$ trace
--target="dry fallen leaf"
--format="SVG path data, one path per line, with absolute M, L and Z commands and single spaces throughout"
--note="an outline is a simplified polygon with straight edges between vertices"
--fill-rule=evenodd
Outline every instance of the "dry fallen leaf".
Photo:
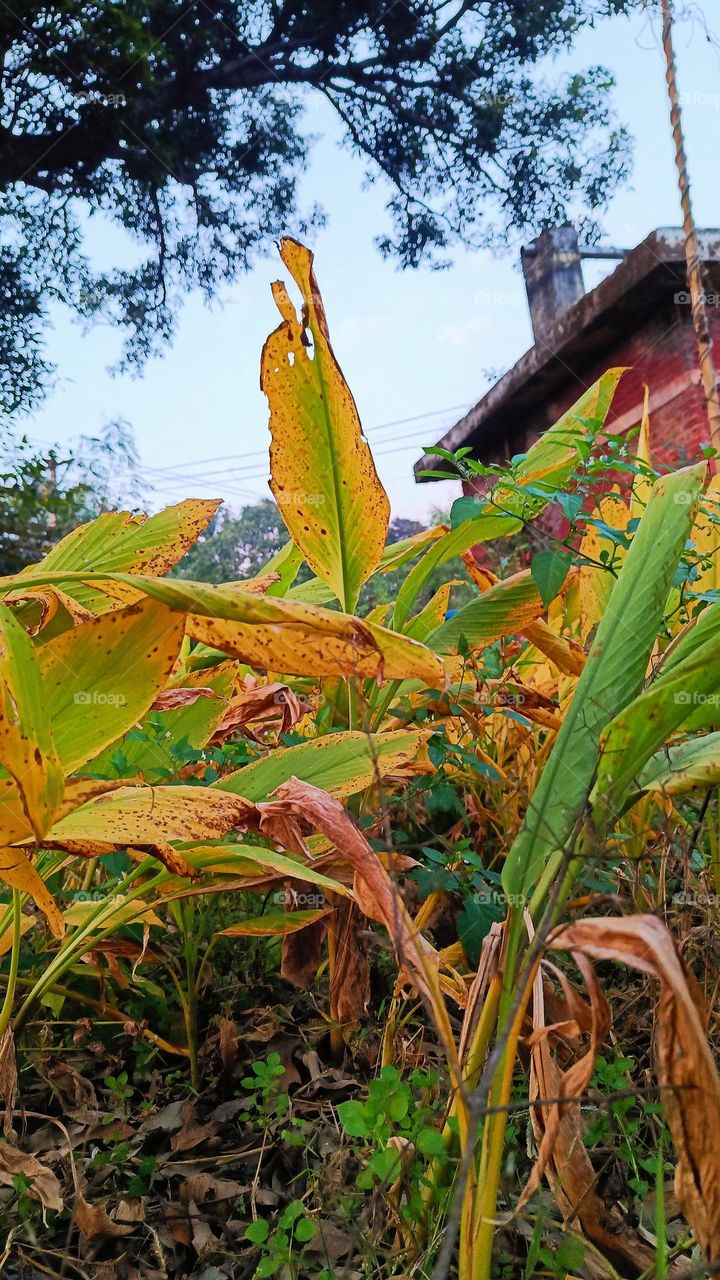
M 720 1258 L 720 1077 L 707 1039 L 702 998 L 692 975 L 687 971 L 665 926 L 653 916 L 640 915 L 621 918 L 586 919 L 557 930 L 548 942 L 551 949 L 570 952 L 588 979 L 586 958 L 624 962 L 659 980 L 660 988 L 655 1041 L 658 1080 L 676 1153 L 675 1195 L 709 1263 Z M 594 1017 L 598 1017 L 597 992 L 589 985 Z
M 653 1265 L 656 1253 L 628 1224 L 617 1207 L 606 1204 L 596 1190 L 597 1177 L 584 1143 L 580 1106 L 572 1101 L 561 1105 L 554 1101 L 543 1107 L 531 1106 L 531 1120 L 538 1147 L 538 1157 L 525 1188 L 514 1208 L 514 1215 L 518 1213 L 538 1186 L 543 1175 L 547 1177 L 566 1226 L 580 1230 L 622 1275 L 638 1276 Z M 593 1048 L 565 1073 L 561 1072 L 550 1050 L 549 1033 L 555 1029 L 545 1024 L 545 996 L 542 970 L 537 971 L 533 988 L 533 1034 L 530 1038 L 531 1058 L 529 1101 L 534 1103 L 543 1098 L 552 1099 L 576 1097 L 585 1091 L 594 1063 Z M 606 1027 L 606 1008 L 598 1007 L 598 1017 L 592 1043 L 596 1048 L 600 1040 L 600 1031 Z
M 25 1194 L 38 1201 L 47 1209 L 57 1211 L 63 1210 L 63 1202 L 60 1184 L 54 1172 L 32 1155 L 23 1152 L 9 1142 L 1 1142 L 0 1147 L 0 1185 L 12 1186 L 13 1178 L 21 1174 L 29 1179 L 31 1184 Z
M 134 1229 L 132 1225 L 123 1225 L 111 1219 L 104 1205 L 90 1205 L 80 1191 L 76 1188 L 74 1207 L 74 1221 L 83 1235 L 89 1240 L 100 1237 L 121 1237 L 130 1234 Z
M 170 1143 L 171 1150 L 175 1152 L 186 1151 L 192 1149 L 213 1136 L 217 1133 L 219 1126 L 216 1122 L 210 1122 L 203 1125 L 197 1125 L 194 1121 L 194 1109 L 191 1102 L 185 1102 L 183 1106 L 183 1124 L 181 1129 L 172 1136 Z

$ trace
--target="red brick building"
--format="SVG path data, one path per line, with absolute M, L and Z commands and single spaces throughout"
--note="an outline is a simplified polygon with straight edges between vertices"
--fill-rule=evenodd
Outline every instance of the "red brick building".
M 535 340 L 535 344 L 438 443 L 451 451 L 467 445 L 481 462 L 503 462 L 524 451 L 610 366 L 630 366 L 621 380 L 607 421 L 611 432 L 623 432 L 640 423 L 644 383 L 649 386 L 654 461 L 675 466 L 698 458 L 701 445 L 709 436 L 688 292 L 682 232 L 678 229 L 657 229 L 632 251 L 580 251 L 574 229 L 565 227 L 546 231 L 522 252 L 522 264 Z M 720 229 L 699 232 L 708 314 L 718 370 L 720 366 Z M 618 267 L 591 292 L 585 293 L 582 274 L 582 257 L 621 257 Z M 415 467 L 416 474 L 427 467 L 447 465 L 427 455 Z M 473 492 L 473 484 L 464 483 L 465 492 Z

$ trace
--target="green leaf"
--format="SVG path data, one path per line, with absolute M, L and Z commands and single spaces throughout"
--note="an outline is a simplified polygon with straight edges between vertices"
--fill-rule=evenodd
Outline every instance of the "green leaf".
M 255 1244 L 261 1244 L 268 1239 L 269 1231 L 269 1223 L 264 1219 L 257 1219 L 248 1226 L 245 1232 L 245 1238 Z
M 166 685 L 182 643 L 184 632 L 183 618 L 153 600 L 143 601 L 88 620 L 52 639 L 37 650 L 42 673 L 46 714 L 51 722 L 60 759 L 67 773 L 75 771 L 119 738 L 147 713 L 158 691 Z
M 542 551 L 533 556 L 530 567 L 532 576 L 545 607 L 549 606 L 562 588 L 572 563 L 571 557 L 566 552 L 552 551 Z
M 595 793 L 595 819 L 607 827 L 618 815 L 634 781 L 653 754 L 677 728 L 681 727 L 699 705 L 714 704 L 717 715 L 720 698 L 720 608 L 713 606 L 702 616 L 698 626 L 688 631 L 646 691 L 621 712 L 608 726 L 601 738 L 601 756 Z
M 392 1182 L 396 1180 L 400 1172 L 401 1166 L 401 1157 L 399 1151 L 393 1147 L 387 1147 L 375 1152 L 369 1161 L 369 1167 L 374 1175 L 384 1182 Z
M 421 1155 L 428 1157 L 441 1157 L 446 1155 L 446 1147 L 441 1134 L 438 1130 L 427 1128 L 420 1130 L 415 1140 L 415 1144 Z
M 598 763 L 602 730 L 635 697 L 643 685 L 646 669 L 676 568 L 692 524 L 705 471 L 704 463 L 661 478 L 655 485 L 614 587 L 572 700 L 521 827 L 503 867 L 502 882 L 506 893 L 525 896 L 535 883 L 550 855 L 565 848 L 586 805 Z
M 329 735 L 293 746 L 273 751 L 262 760 L 248 765 L 213 784 L 215 788 L 232 792 L 254 802 L 267 799 L 276 788 L 293 776 L 316 785 L 339 797 L 354 795 L 372 785 L 375 779 L 414 759 L 427 735 L 425 730 L 407 730 L 371 735 L 358 731 L 350 731 Z
M 708 735 L 669 745 L 651 757 L 637 778 L 638 791 L 658 791 L 670 795 L 681 795 L 696 789 L 716 785 L 720 780 L 720 731 Z
M 529 572 L 524 571 L 494 585 L 463 607 L 427 637 L 426 644 L 438 653 L 449 654 L 457 652 L 462 637 L 473 648 L 485 647 L 504 636 L 521 630 L 536 619 L 542 611 L 543 603 L 536 585 Z
M 311 1240 L 316 1233 L 315 1224 L 308 1218 L 303 1218 L 296 1226 L 294 1234 L 296 1240 L 301 1243 L 305 1243 Z
M 340 1103 L 337 1108 L 338 1117 L 345 1131 L 350 1137 L 367 1138 L 371 1135 L 372 1128 L 365 1105 L 356 1100 L 351 1100 Z
M 293 1200 L 284 1209 L 279 1219 L 279 1224 L 281 1228 L 286 1229 L 292 1226 L 294 1222 L 304 1214 L 304 1206 L 302 1201 L 298 1200 Z
M 282 1265 L 281 1259 L 270 1256 L 266 1256 L 260 1260 L 254 1274 L 260 1280 L 275 1275 Z
M 128 512 L 109 512 L 75 529 L 52 548 L 40 563 L 44 574 L 90 571 L 94 573 L 128 572 L 140 574 L 161 575 L 176 564 L 206 528 L 220 505 L 218 500 L 189 499 L 169 507 L 150 518 Z M 116 607 L 116 602 L 100 583 L 79 580 L 64 587 L 65 592 L 83 607 L 97 613 Z M 16 588 L 23 587 L 25 578 L 34 578 L 41 566 L 33 564 L 13 579 L 5 579 L 3 586 Z
M 544 433 L 515 468 L 511 481 L 499 481 L 484 500 L 479 515 L 464 521 L 433 545 L 423 558 L 408 575 L 399 591 L 393 617 L 393 627 L 402 629 L 423 586 L 436 567 L 475 545 L 518 532 L 525 521 L 538 516 L 557 491 L 565 487 L 585 455 L 587 438 L 595 436 L 603 426 L 618 382 L 625 369 L 616 368 L 607 371 L 554 426 Z

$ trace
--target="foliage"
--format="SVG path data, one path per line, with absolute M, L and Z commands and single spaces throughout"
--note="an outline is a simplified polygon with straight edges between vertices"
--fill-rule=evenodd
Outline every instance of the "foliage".
M 38 561 L 50 547 L 80 523 L 113 506 L 137 497 L 134 469 L 137 460 L 132 436 L 126 423 L 109 424 L 100 437 L 83 437 L 65 449 L 53 448 L 42 454 L 24 437 L 17 441 L 11 438 L 3 440 L 0 482 L 0 576 L 8 575 Z
M 50 303 L 63 301 L 86 321 L 100 319 L 123 327 L 128 335 L 124 360 L 138 364 L 172 337 L 180 293 L 197 287 L 208 297 L 249 266 L 285 228 L 312 145 L 304 110 L 315 98 L 335 112 L 347 148 L 360 155 L 371 179 L 388 184 L 390 229 L 380 229 L 380 248 L 408 265 L 438 254 L 454 240 L 501 243 L 509 226 L 524 232 L 562 221 L 571 209 L 598 210 L 627 172 L 628 137 L 615 125 L 608 101 L 613 79 L 598 66 L 553 83 L 540 74 L 545 62 L 603 14 L 626 11 L 633 0 L 547 0 L 529 7 L 524 0 L 387 4 L 372 0 L 328 6 L 323 0 L 278 6 L 264 1 L 212 0 L 199 15 L 180 0 L 97 1 L 88 9 L 75 3 L 4 11 L 0 23 L 3 49 L 0 185 L 7 233 L 0 261 L 4 306 L 0 322 L 0 401 L 7 412 L 35 405 L 51 372 L 43 350 Z M 107 271 L 94 269 L 83 243 L 86 215 L 99 213 L 127 231 L 138 247 L 131 265 Z M 298 234 L 322 216 L 312 208 L 296 218 Z
M 675 1253 L 718 1257 L 720 1081 L 692 961 L 706 974 L 708 959 L 694 923 L 718 877 L 718 484 L 702 463 L 662 476 L 653 471 L 647 419 L 635 440 L 603 436 L 621 370 L 609 370 L 543 438 L 499 473 L 485 498 L 458 501 L 448 523 L 388 542 L 389 514 L 345 379 L 333 355 L 310 253 L 294 241 L 282 251 L 305 296 L 302 317 L 276 286 L 280 319 L 263 366 L 272 419 L 274 490 L 295 534 L 248 578 L 212 585 L 172 573 L 217 514 L 215 504 L 191 499 L 147 519 L 110 511 L 70 533 L 36 564 L 4 579 L 0 621 L 0 950 L 5 978 L 0 1047 L 8 1107 L 17 1086 L 14 1054 L 48 1079 L 45 1011 L 83 1010 L 98 1055 L 109 1055 L 113 1027 L 131 1041 L 101 1075 L 113 1122 L 88 1165 L 115 1216 L 86 1197 L 76 1177 L 9 1142 L 0 1144 L 0 1182 L 11 1188 L 30 1243 L 38 1212 L 61 1215 L 69 1203 L 83 1237 L 125 1238 L 120 1197 L 151 1194 L 164 1173 L 151 1137 L 168 1120 L 174 1154 L 214 1140 L 228 1120 L 239 1127 L 226 1154 L 250 1175 L 217 1191 L 239 1203 L 236 1234 L 253 1274 L 332 1275 L 334 1257 L 358 1258 L 362 1276 L 447 1273 L 453 1265 L 462 1280 L 537 1272 L 649 1276 L 669 1267 L 666 1174 L 674 1167 L 677 1204 L 693 1234 L 674 1226 Z M 524 539 L 530 522 L 539 553 L 503 578 L 474 558 L 477 545 Z M 154 1066 L 184 1097 L 175 1123 L 146 1096 Z M 400 574 L 395 601 L 357 614 L 363 584 Z M 222 1100 L 203 1124 L 193 1118 L 211 1067 Z M 163 1243 L 203 1252 L 190 1228 L 164 1225 Z M 450 566 L 461 557 L 466 601 L 450 611 Z M 607 961 L 617 1032 L 609 1050 L 610 1005 L 593 966 Z M 340 483 L 309 487 L 307 478 L 341 457 Z M 333 1160 L 318 1116 L 330 1108 Z M 562 574 L 539 556 L 563 556 Z M 434 574 L 446 578 L 424 603 Z M 621 1211 L 631 1198 L 638 1223 Z

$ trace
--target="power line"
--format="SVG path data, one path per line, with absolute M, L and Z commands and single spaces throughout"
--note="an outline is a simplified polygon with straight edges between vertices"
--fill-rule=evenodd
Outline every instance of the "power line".
M 147 473 L 173 475 L 180 472 L 184 469 L 217 462 L 228 462 L 238 458 L 245 460 L 264 456 L 268 450 L 263 449 L 249 452 L 215 456 L 208 458 L 203 458 L 159 468 L 146 467 L 141 469 Z M 364 434 L 368 435 L 393 427 L 422 421 L 448 413 L 468 409 L 468 403 L 459 404 L 399 419 L 391 420 L 373 426 Z M 226 474 L 225 468 L 215 474 Z M 214 474 L 205 472 L 201 474 Z

